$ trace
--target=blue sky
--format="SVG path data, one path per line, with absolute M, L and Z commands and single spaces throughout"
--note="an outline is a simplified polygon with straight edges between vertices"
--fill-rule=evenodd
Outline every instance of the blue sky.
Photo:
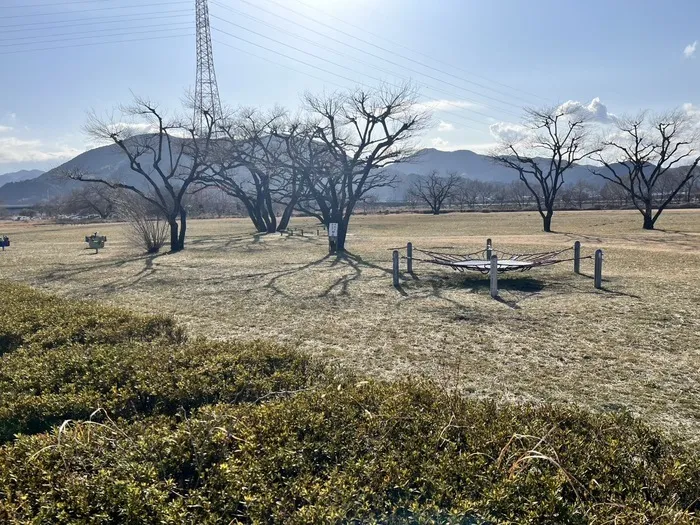
M 694 43 L 700 39 L 700 4 L 697 0 L 651 1 L 576 1 L 393 0 L 209 0 L 216 70 L 222 102 L 231 106 L 283 106 L 298 108 L 302 91 L 330 91 L 355 84 L 396 83 L 408 78 L 419 84 L 425 103 L 435 108 L 433 127 L 425 133 L 422 144 L 447 149 L 466 148 L 485 151 L 496 140 L 493 134 L 518 121 L 522 107 L 578 101 L 588 106 L 596 97 L 595 110 L 617 114 L 635 113 L 641 109 L 664 110 L 689 104 L 700 105 L 700 49 L 696 56 Z M 36 167 L 48 170 L 90 146 L 82 130 L 88 109 L 108 115 L 119 102 L 128 102 L 132 92 L 158 101 L 164 109 L 178 110 L 185 90 L 193 86 L 195 74 L 194 0 L 0 0 L 0 173 Z

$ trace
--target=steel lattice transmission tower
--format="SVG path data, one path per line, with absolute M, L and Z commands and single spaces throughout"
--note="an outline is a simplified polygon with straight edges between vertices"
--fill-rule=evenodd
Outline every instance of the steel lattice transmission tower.
M 208 113 L 210 117 L 217 118 L 221 117 L 222 113 L 214 66 L 207 0 L 196 0 L 196 46 L 197 60 L 194 111 L 195 124 L 200 132 L 206 129 L 207 125 L 204 114 Z

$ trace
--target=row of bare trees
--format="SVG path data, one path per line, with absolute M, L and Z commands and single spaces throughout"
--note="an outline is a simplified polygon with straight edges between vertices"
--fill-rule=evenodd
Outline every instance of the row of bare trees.
M 700 138 L 698 126 L 685 114 L 679 111 L 654 116 L 643 113 L 635 117 L 615 119 L 615 131 L 604 138 L 593 138 L 590 118 L 584 110 L 572 111 L 564 107 L 542 110 L 528 110 L 520 139 L 504 141 L 491 157 L 495 162 L 514 171 L 529 191 L 543 220 L 543 230 L 549 233 L 558 198 L 568 171 L 582 162 L 590 162 L 590 172 L 620 189 L 643 216 L 643 229 L 652 229 L 661 214 L 682 190 L 695 183 L 697 166 L 700 161 Z
M 184 249 L 187 223 L 186 198 L 214 188 L 240 200 L 257 231 L 268 233 L 286 229 L 294 209 L 317 217 L 325 224 L 338 223 L 337 251 L 342 252 L 352 215 L 372 190 L 392 184 L 395 176 L 382 168 L 405 160 L 414 154 L 414 137 L 428 122 L 428 115 L 417 108 L 415 91 L 408 85 L 398 88 L 385 86 L 370 90 L 360 89 L 320 96 L 305 94 L 305 111 L 293 116 L 280 108 L 269 113 L 248 109 L 225 115 L 214 115 L 202 109 L 204 125 L 197 126 L 192 119 L 168 119 L 157 105 L 145 99 L 136 98 L 133 104 L 121 108 L 121 116 L 107 121 L 91 115 L 86 129 L 93 138 L 115 144 L 128 159 L 131 176 L 114 180 L 78 168 L 66 174 L 72 179 L 129 193 L 149 204 L 169 225 L 171 252 Z
M 101 189 L 124 192 L 148 204 L 143 208 L 167 223 L 171 252 L 184 249 L 187 227 L 188 201 L 197 201 L 197 195 L 224 194 L 240 203 L 258 232 L 269 233 L 286 229 L 295 210 L 317 217 L 323 224 L 338 223 L 337 250 L 343 252 L 351 217 L 376 189 L 394 184 L 396 175 L 385 167 L 408 160 L 415 152 L 417 134 L 424 129 L 429 119 L 416 102 L 417 93 L 409 86 L 360 89 L 320 96 L 305 94 L 303 111 L 293 115 L 282 109 L 265 112 L 252 108 L 216 115 L 200 107 L 201 119 L 168 117 L 156 104 L 141 98 L 122 108 L 120 116 L 108 120 L 90 116 L 86 129 L 93 138 L 115 144 L 128 161 L 130 176 L 111 178 L 77 168 L 67 175 L 89 185 L 72 196 L 99 215 L 110 214 L 108 201 L 95 208 Z M 699 158 L 696 129 L 681 113 L 616 120 L 617 132 L 603 139 L 593 137 L 591 122 L 586 113 L 561 107 L 544 110 L 528 110 L 519 139 L 503 142 L 491 160 L 515 172 L 518 180 L 494 196 L 503 203 L 511 201 L 522 207 L 534 205 L 542 217 L 544 230 L 551 231 L 553 214 L 561 201 L 583 203 L 589 188 L 563 186 L 568 171 L 586 162 L 592 174 L 605 181 L 609 198 L 631 203 L 644 215 L 644 228 L 651 229 L 665 208 L 693 183 Z M 446 205 L 465 207 L 490 197 L 455 174 L 431 174 L 416 180 L 407 198 L 425 203 L 435 215 Z M 185 112 L 195 113 L 191 104 Z
M 426 209 L 435 215 L 447 211 L 486 210 L 511 210 L 538 209 L 538 204 L 527 185 L 519 180 L 509 182 L 493 181 L 483 181 L 460 176 L 455 172 L 443 174 L 434 170 L 427 175 L 412 175 L 413 180 L 404 195 L 404 202 L 412 209 Z M 631 194 L 619 185 L 611 182 L 597 179 L 591 174 L 588 180 L 580 179 L 565 185 L 557 192 L 557 203 L 554 209 L 624 209 L 635 206 Z M 685 170 L 667 172 L 656 185 L 656 196 L 658 200 L 664 201 L 670 198 L 670 204 L 681 206 L 700 202 L 700 170 L 696 169 L 692 177 L 683 186 L 682 182 L 686 177 Z M 682 191 L 675 191 L 681 185 Z

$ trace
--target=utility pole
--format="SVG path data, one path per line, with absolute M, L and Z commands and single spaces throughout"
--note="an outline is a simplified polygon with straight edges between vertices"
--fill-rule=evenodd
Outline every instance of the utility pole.
M 194 111 L 195 125 L 200 132 L 208 128 L 205 117 L 206 112 L 211 120 L 221 118 L 222 112 L 214 66 L 207 0 L 195 0 L 196 4 L 196 48 L 197 60 Z

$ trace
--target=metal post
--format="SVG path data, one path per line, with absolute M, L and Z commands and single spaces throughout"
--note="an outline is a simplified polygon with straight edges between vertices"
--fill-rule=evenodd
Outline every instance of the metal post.
M 579 241 L 575 241 L 574 246 L 574 271 L 576 274 L 580 274 L 580 252 L 581 244 Z
M 492 241 L 489 237 L 486 242 L 486 258 L 487 260 L 491 260 L 492 254 Z
M 498 257 L 494 254 L 490 259 L 491 264 L 490 267 L 490 294 L 492 298 L 496 298 L 498 295 L 497 272 L 498 264 Z
M 316 232 L 317 236 L 319 236 L 319 230 L 317 227 Z
M 397 288 L 399 287 L 399 254 L 398 250 L 393 250 L 393 286 Z
M 302 238 L 304 235 L 304 231 L 302 228 L 300 231 Z
M 595 263 L 594 284 L 596 289 L 602 289 L 602 272 L 603 258 L 603 254 L 602 250 L 598 249 L 595 253 Z
M 411 242 L 407 242 L 407 272 L 410 274 L 414 273 L 413 272 L 412 258 L 413 252 L 413 246 Z

